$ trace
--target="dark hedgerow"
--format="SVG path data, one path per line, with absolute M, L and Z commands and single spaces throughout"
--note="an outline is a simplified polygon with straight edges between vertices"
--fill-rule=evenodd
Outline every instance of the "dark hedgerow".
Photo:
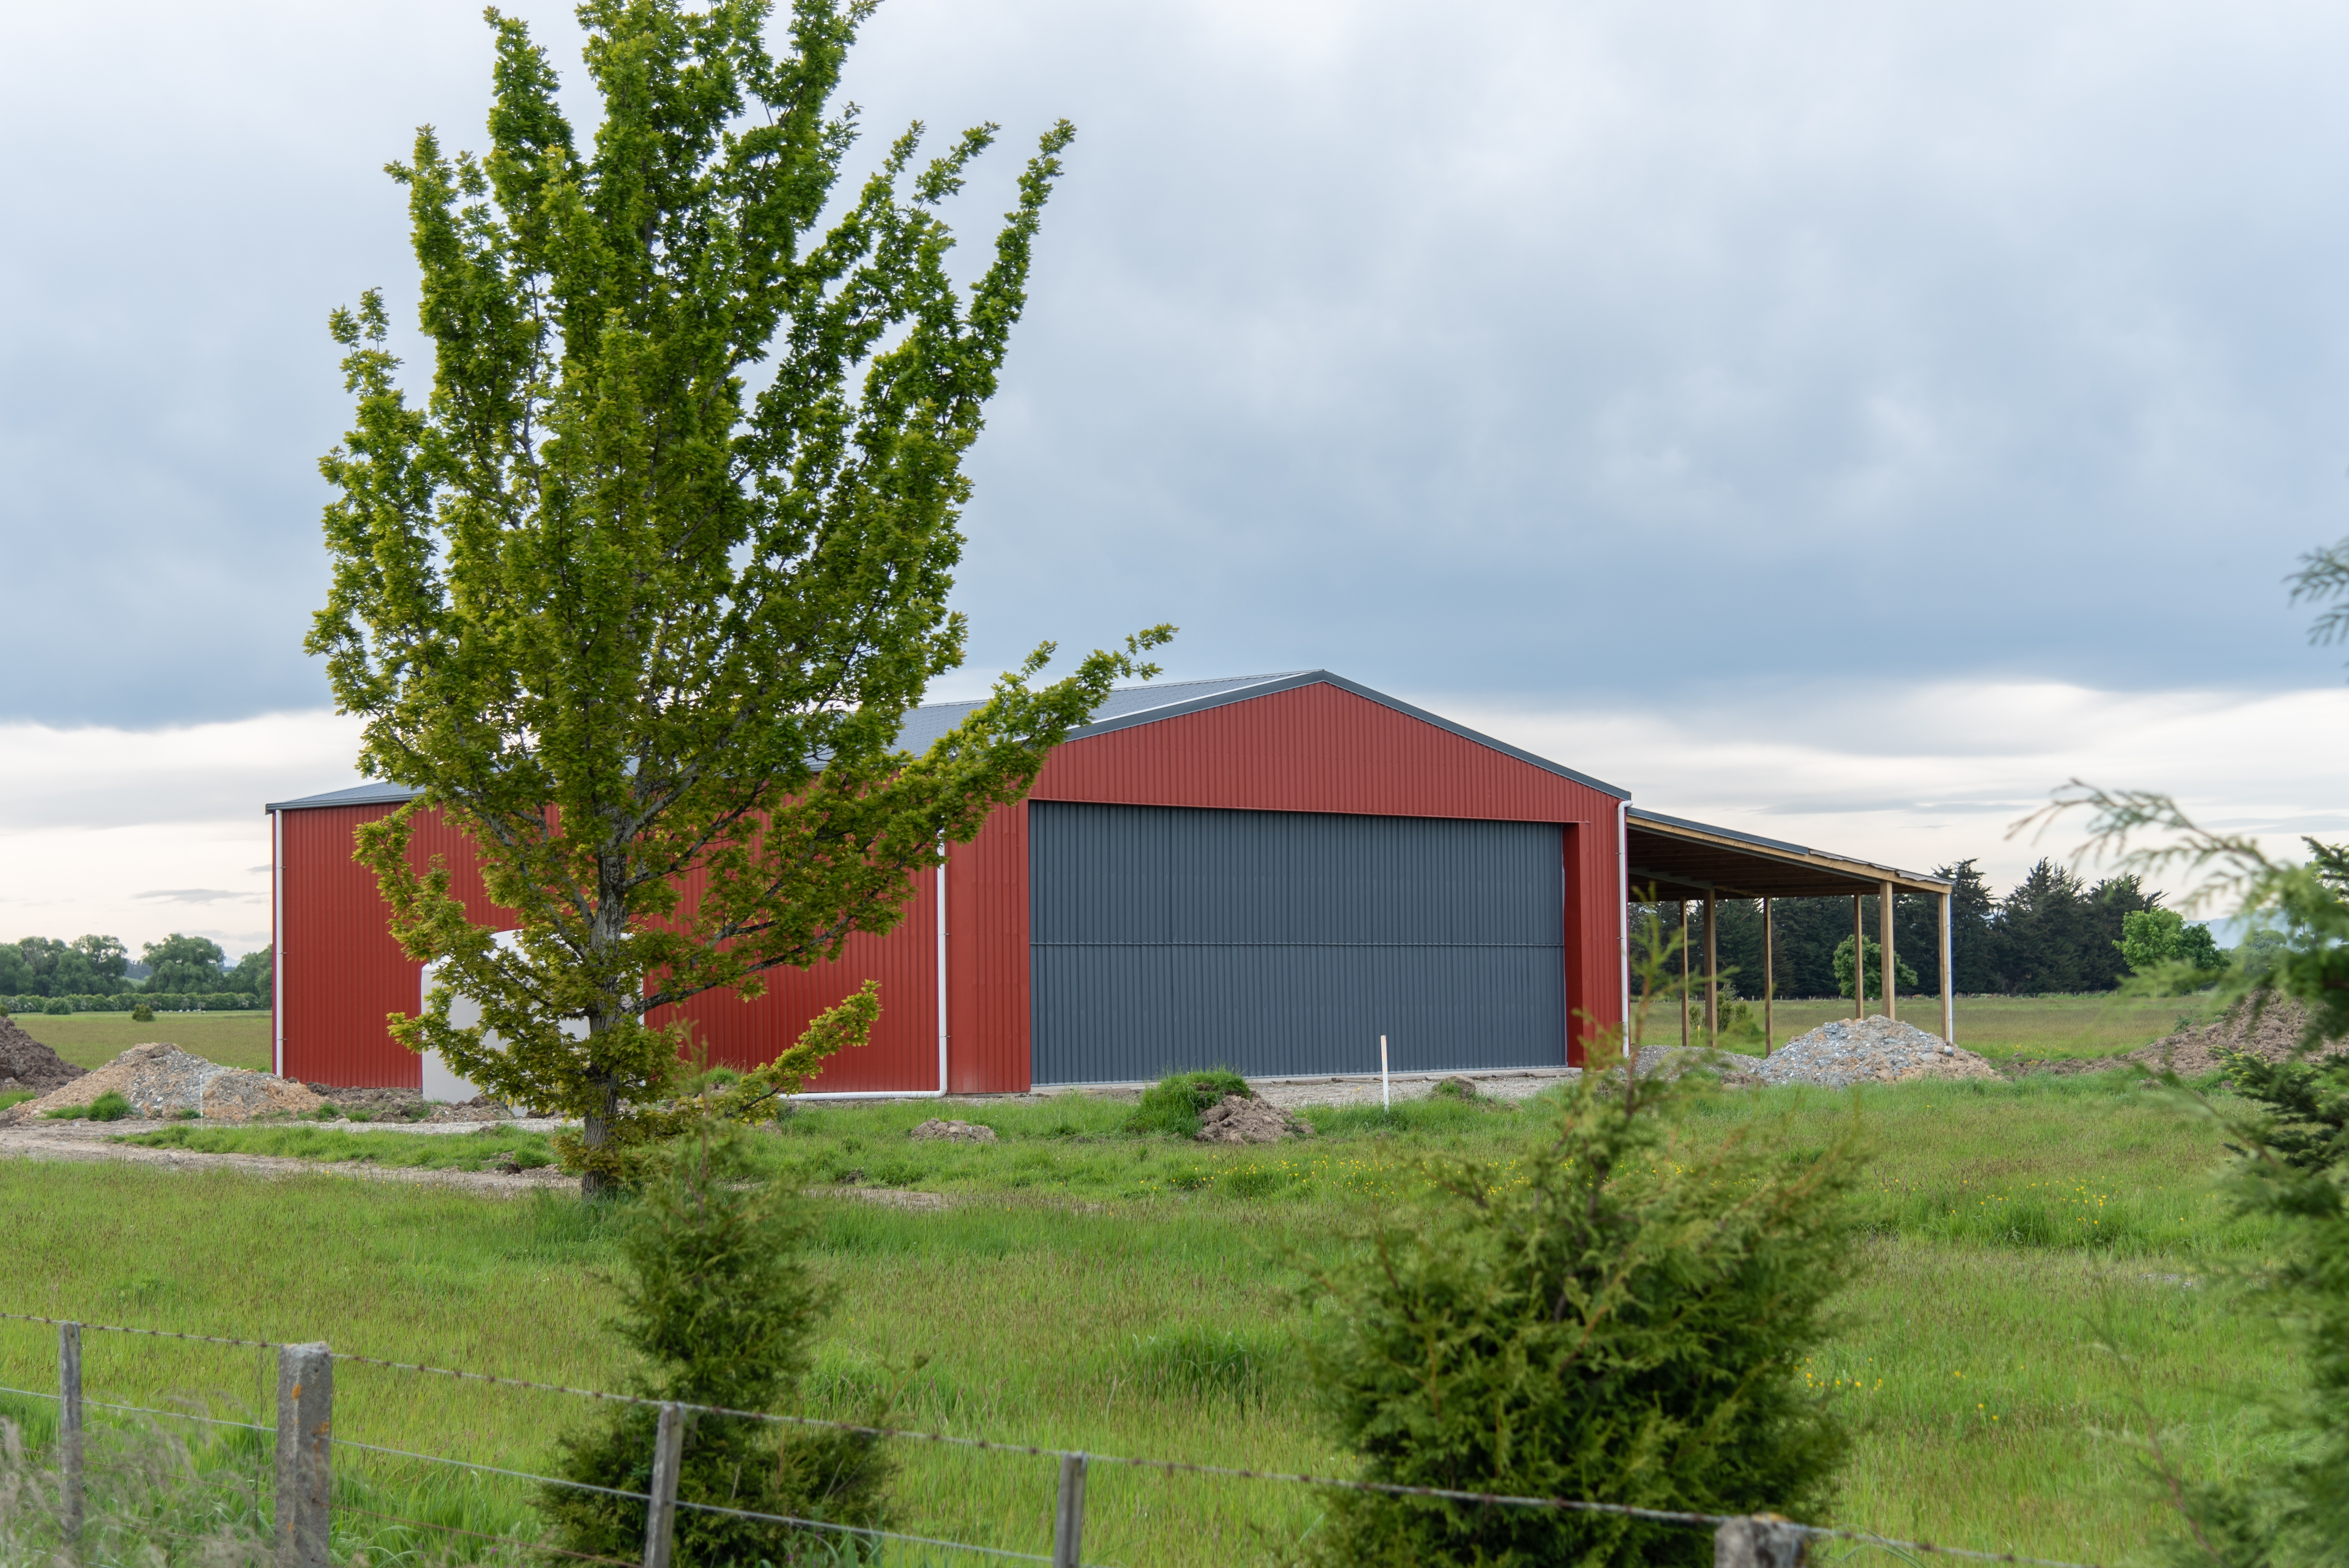
M 1465 1491 L 1611 1501 L 1664 1510 L 1822 1518 L 1848 1439 L 1824 1407 L 1802 1389 L 1800 1361 L 1826 1336 L 1826 1304 L 1847 1277 L 1850 1140 L 1809 1156 L 1785 1156 L 1766 1134 L 1704 1142 L 1678 1137 L 1679 1110 L 1708 1088 L 1692 1081 L 1629 1080 L 1594 1050 L 1593 1068 L 1557 1101 L 1554 1130 L 1506 1170 L 1459 1162 L 1433 1168 L 1430 1197 L 1377 1225 L 1355 1258 L 1321 1278 L 1328 1326 L 1309 1346 L 1314 1377 L 1340 1441 L 1361 1457 L 1363 1480 Z M 1714 1550 L 1710 1532 L 1610 1515 L 1336 1492 L 1313 1555 L 1330 1564 L 1709 1563 Z

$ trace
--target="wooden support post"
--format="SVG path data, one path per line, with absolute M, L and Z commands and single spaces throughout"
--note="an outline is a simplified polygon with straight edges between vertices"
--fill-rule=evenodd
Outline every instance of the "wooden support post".
M 1774 928 L 1773 900 L 1765 896 L 1762 902 L 1764 923 L 1764 1055 L 1768 1055 L 1774 1049 L 1775 1036 L 1773 1008 L 1775 995 Z
M 62 1323 L 59 1327 L 59 1366 L 60 1411 L 57 1443 L 60 1480 L 60 1527 L 68 1557 L 76 1553 L 84 1518 L 84 1446 L 80 1324 Z
M 1772 1514 L 1759 1517 L 1732 1519 L 1717 1527 L 1714 1568 L 1800 1568 L 1806 1561 L 1808 1536 L 1799 1527 Z
M 1709 888 L 1705 893 L 1703 911 L 1703 931 L 1705 948 L 1705 1025 L 1708 1048 L 1718 1048 L 1720 1020 L 1719 995 L 1719 973 L 1717 945 L 1717 892 Z
M 1951 921 L 1951 895 L 1945 892 L 1939 896 L 1939 945 L 1942 1035 L 1946 1043 L 1954 1046 L 1954 1003 Z
M 1063 1454 L 1061 1462 L 1054 1525 L 1053 1568 L 1080 1568 L 1086 1470 L 1086 1460 L 1082 1454 Z
M 672 1561 L 676 1509 L 686 1414 L 678 1403 L 665 1401 L 659 1408 L 648 1502 L 643 1561 L 645 1568 L 668 1568 Z
M 275 1568 L 329 1568 L 328 1546 L 331 1502 L 331 1454 L 332 1381 L 331 1358 L 326 1343 L 281 1346 L 279 1357 L 275 1468 Z
M 1895 952 L 1895 918 L 1897 897 L 1893 883 L 1887 882 L 1880 884 L 1879 900 L 1879 935 L 1881 975 L 1880 992 L 1888 1019 L 1897 1019 L 1897 974 Z
M 1855 1020 L 1865 1020 L 1865 1002 L 1867 966 L 1865 961 L 1864 919 L 1861 894 L 1853 896 L 1852 910 L 1853 913 Z
M 1692 996 L 1691 975 L 1690 932 L 1687 900 L 1679 901 L 1681 934 L 1680 954 L 1681 965 L 1681 985 L 1678 999 L 1678 1006 L 1681 1017 L 1681 1047 L 1685 1049 L 1691 1043 L 1691 1035 L 1689 1011 Z

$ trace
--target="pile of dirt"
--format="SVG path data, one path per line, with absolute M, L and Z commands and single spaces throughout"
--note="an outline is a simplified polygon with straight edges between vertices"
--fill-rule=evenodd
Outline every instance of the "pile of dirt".
M 305 1086 L 327 1104 L 341 1111 L 364 1110 L 378 1119 L 421 1119 L 430 1109 L 419 1090 L 395 1087 L 354 1087 L 311 1083 Z
M 988 1126 L 958 1120 L 934 1119 L 920 1123 L 907 1133 L 909 1139 L 921 1140 L 940 1140 L 964 1142 L 992 1143 L 998 1140 L 995 1130 Z
M 86 1069 L 64 1061 L 54 1051 L 32 1037 L 5 1016 L 0 1016 L 0 1093 L 32 1090 L 44 1095 L 57 1089 L 83 1076 Z
M 432 1105 L 429 1112 L 420 1119 L 435 1123 L 456 1122 L 490 1122 L 514 1119 L 521 1114 L 515 1108 L 486 1095 L 479 1095 L 467 1101 Z
M 1749 1070 L 1764 1084 L 1801 1083 L 1832 1087 L 1929 1078 L 1993 1078 L 2000 1076 L 1987 1059 L 1914 1026 L 1877 1015 L 1861 1021 L 1834 1019 L 1755 1061 Z
M 1258 1098 L 1234 1094 L 1226 1096 L 1201 1114 L 1202 1126 L 1195 1140 L 1202 1142 L 1233 1144 L 1277 1143 L 1286 1138 L 1311 1136 L 1311 1129 L 1280 1109 Z
M 509 1105 L 486 1095 L 453 1104 L 427 1101 L 418 1089 L 396 1087 L 352 1087 L 311 1083 L 305 1087 L 329 1106 L 347 1114 L 355 1111 L 367 1112 L 367 1119 L 378 1121 L 486 1122 L 515 1119 L 517 1113 Z
M 2305 1008 L 2296 1001 L 2278 999 L 2255 1012 L 2249 1002 L 2240 1003 L 2210 1025 L 2183 1029 L 2130 1054 L 2123 1059 L 2158 1070 L 2167 1066 L 2188 1078 L 2221 1069 L 2220 1051 L 2245 1053 L 2271 1062 L 2284 1060 L 2296 1051 L 2308 1020 Z M 2321 1046 L 2317 1055 L 2327 1056 L 2349 1050 L 2349 1041 L 2334 1040 Z
M 265 1113 L 300 1114 L 315 1110 L 324 1102 L 302 1084 L 266 1074 L 223 1066 L 192 1056 L 168 1043 L 134 1046 L 102 1068 L 80 1075 L 60 1088 L 0 1113 L 0 1125 L 10 1125 L 39 1118 L 48 1111 L 86 1106 L 109 1090 L 120 1094 L 141 1118 L 167 1118 L 191 1111 L 220 1121 L 243 1121 Z

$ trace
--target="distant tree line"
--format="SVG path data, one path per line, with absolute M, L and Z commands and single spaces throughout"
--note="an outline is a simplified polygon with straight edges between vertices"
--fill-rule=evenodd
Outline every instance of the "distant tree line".
M 1951 880 L 1951 936 L 1954 990 L 1963 994 L 2031 995 L 2114 990 L 2131 969 L 2122 949 L 2127 916 L 2160 908 L 2161 892 L 2147 892 L 2134 873 L 2088 882 L 2051 860 L 2042 859 L 2002 899 L 1994 895 L 1972 859 L 1936 869 L 1933 875 Z M 1825 997 L 1848 994 L 1837 973 L 1837 950 L 1852 940 L 1850 898 L 1777 899 L 1773 905 L 1776 994 L 1783 997 Z M 1760 901 L 1723 900 L 1718 906 L 1719 960 L 1740 996 L 1759 997 L 1763 991 L 1763 930 Z M 1937 897 L 1902 893 L 1894 900 L 1895 957 L 1916 975 L 1915 989 L 1931 995 L 1941 986 Z M 1862 897 L 1861 919 L 1872 952 L 1878 934 L 1878 896 Z M 1692 902 L 1689 910 L 1694 962 L 1702 965 L 1702 905 Z M 1675 904 L 1661 905 L 1668 926 L 1678 919 Z M 1868 994 L 1875 995 L 1878 972 L 1871 961 Z
M 261 997 L 273 990 L 273 950 L 266 946 L 228 965 L 223 950 L 212 940 L 173 933 L 161 941 L 142 944 L 141 960 L 149 971 L 143 980 L 128 977 L 131 963 L 125 944 L 114 936 L 89 934 L 67 942 L 47 937 L 26 937 L 0 946 L 0 996 L 109 996 L 137 993 L 169 995 L 237 993 Z

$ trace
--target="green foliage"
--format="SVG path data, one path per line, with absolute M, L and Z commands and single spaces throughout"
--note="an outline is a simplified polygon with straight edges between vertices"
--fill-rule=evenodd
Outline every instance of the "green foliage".
M 126 988 L 127 953 L 119 938 L 90 934 L 66 943 L 53 938 L 27 937 L 0 946 L 0 994 L 21 995 L 109 995 Z
M 1844 1202 L 1853 1152 L 1848 1140 L 1790 1159 L 1771 1136 L 1692 1139 L 1683 1123 L 1700 1088 L 1682 1081 L 1630 1078 L 1601 1046 L 1592 1066 L 1556 1103 L 1554 1130 L 1504 1169 L 1470 1161 L 1432 1163 L 1432 1194 L 1374 1226 L 1363 1254 L 1323 1274 L 1328 1328 L 1310 1350 L 1314 1374 L 1340 1441 L 1360 1456 L 1363 1479 L 1390 1483 L 1616 1501 L 1651 1508 L 1818 1517 L 1848 1439 L 1837 1418 L 1802 1387 L 1798 1366 L 1826 1337 L 1826 1303 L 1850 1273 Z M 1625 1563 L 1711 1559 L 1703 1533 L 1616 1517 L 1340 1492 L 1314 1551 L 1330 1563 Z M 1678 947 L 1651 921 L 1642 964 L 1642 1008 L 1677 986 L 1663 963 Z
M 2223 1483 L 2172 1480 L 2188 1531 L 2172 1547 L 2173 1561 L 2241 1568 L 2340 1563 L 2349 1535 L 2349 1056 L 2272 1063 L 2241 1053 L 2226 1061 L 2230 1084 L 2258 1109 L 2252 1116 L 2219 1112 L 2238 1143 L 2229 1187 L 2237 1213 L 2278 1221 L 2289 1248 L 2280 1262 L 2248 1277 L 2249 1296 L 2290 1327 L 2307 1369 L 2306 1386 L 2277 1409 L 2275 1425 L 2292 1439 L 2269 1450 L 2266 1461 Z
M 2228 1058 L 2228 1078 L 2261 1109 L 2251 1118 L 2211 1108 L 2236 1140 L 2232 1195 L 2239 1212 L 2280 1221 L 2288 1249 L 2283 1259 L 2250 1275 L 2250 1297 L 2296 1341 L 2308 1374 L 2305 1387 L 2281 1416 L 2293 1440 L 2286 1455 L 2271 1454 L 2227 1481 L 2189 1483 L 2172 1473 L 2189 1537 L 2176 1547 L 2179 1559 L 2236 1566 L 2339 1563 L 2349 1534 L 2349 1059 L 2308 1060 L 2307 1051 L 2349 1033 L 2349 847 L 2304 839 L 2310 858 L 2299 864 L 2272 861 L 2255 841 L 2201 829 L 2165 796 L 2147 791 L 2106 791 L 2075 782 L 2042 815 L 2085 808 L 2091 813 L 2090 849 L 2117 851 L 2125 866 L 2219 870 L 2203 896 L 2237 895 L 2240 913 L 2279 937 L 2226 973 L 2218 988 L 2221 999 L 2292 999 L 2306 1007 L 2307 1023 L 2296 1059 L 2271 1065 L 2238 1054 Z M 2131 842 L 2150 833 L 2161 841 L 2132 849 Z
M 42 1010 L 47 1014 L 54 1016 L 70 1016 L 75 1010 L 71 1001 L 63 997 L 57 997 L 48 1001 Z
M 224 989 L 265 998 L 274 995 L 274 947 L 265 945 L 256 951 L 244 954 L 223 976 Z
M 832 1305 L 832 1292 L 815 1281 L 802 1260 L 809 1221 L 787 1187 L 750 1181 L 732 1144 L 703 1146 L 647 1191 L 621 1237 L 620 1336 L 646 1360 L 633 1390 L 647 1398 L 762 1413 L 793 1399 L 809 1367 L 812 1337 Z M 866 1527 L 881 1522 L 888 1463 L 872 1438 L 698 1411 L 688 1415 L 678 1485 L 678 1500 Z M 560 1474 L 591 1485 L 641 1492 L 648 1489 L 657 1411 L 644 1405 L 621 1405 L 564 1441 Z M 825 1534 L 679 1508 L 675 1558 L 681 1565 L 794 1562 Z M 629 1500 L 549 1485 L 540 1498 L 556 1543 L 567 1551 L 626 1558 L 642 1552 L 646 1510 Z
M 1833 954 L 1833 965 L 1839 995 L 1854 996 L 1853 939 L 1847 935 Z M 1882 949 L 1877 941 L 1870 939 L 1865 944 L 1866 980 L 1871 995 L 1877 995 L 1881 989 Z M 1913 991 L 1919 984 L 1918 974 L 1899 953 L 1896 944 L 1894 962 L 1896 985 L 1902 991 Z
M 1248 1096 L 1251 1092 L 1243 1078 L 1227 1068 L 1215 1068 L 1169 1075 L 1144 1091 L 1134 1111 L 1125 1119 L 1125 1130 L 1134 1133 L 1155 1133 L 1187 1139 L 1200 1131 L 1202 1114 L 1230 1095 Z
M 123 1119 L 130 1114 L 133 1109 L 128 1099 L 118 1091 L 107 1090 L 84 1105 L 60 1107 L 43 1113 L 46 1119 L 86 1119 L 107 1122 Z
M 421 795 L 358 835 L 406 952 L 440 965 L 422 1013 L 391 1029 L 500 1097 L 585 1118 L 587 1148 L 667 1092 L 686 1026 L 667 1008 L 712 988 L 755 997 L 769 969 L 833 959 L 854 934 L 893 929 L 917 874 L 1030 786 L 1047 754 L 1171 633 L 1155 627 L 1040 688 L 1048 644 L 918 758 L 897 740 L 929 682 L 963 663 L 967 627 L 947 607 L 970 484 L 963 469 L 1024 306 L 1031 249 L 1072 128 L 1054 125 L 1025 168 L 987 268 L 967 295 L 947 272 L 953 235 L 939 214 L 996 133 L 981 125 L 922 163 L 916 125 L 853 191 L 839 184 L 857 136 L 854 108 L 834 101 L 867 0 L 796 0 L 780 56 L 765 45 L 766 0 L 590 0 L 578 11 L 600 126 L 585 139 L 565 119 L 554 66 L 520 20 L 493 14 L 496 85 L 486 153 L 450 155 L 429 127 L 399 166 L 421 274 L 419 327 L 436 353 L 429 393 L 409 401 L 378 292 L 332 317 L 357 421 L 323 463 L 332 586 L 305 645 L 324 658 L 340 711 L 363 716 L 362 768 Z M 516 912 L 511 945 L 469 920 L 444 872 L 410 858 L 413 830 L 429 811 L 472 840 L 491 900 Z M 454 995 L 481 1004 L 478 1026 L 450 1022 Z
M 2116 944 L 2136 977 L 2135 985 L 2166 995 L 2183 995 L 2215 983 L 2227 963 L 2206 924 L 2187 924 L 2181 913 L 2154 906 L 2124 915 L 2121 940 Z
M 212 992 L 233 988 L 223 984 L 224 952 L 212 940 L 173 933 L 159 943 L 145 944 L 141 957 L 151 968 L 143 988 L 150 992 Z
M 131 1008 L 129 1016 L 133 1022 L 152 1022 L 154 1016 L 152 1006 L 147 1002 L 142 1000 Z

